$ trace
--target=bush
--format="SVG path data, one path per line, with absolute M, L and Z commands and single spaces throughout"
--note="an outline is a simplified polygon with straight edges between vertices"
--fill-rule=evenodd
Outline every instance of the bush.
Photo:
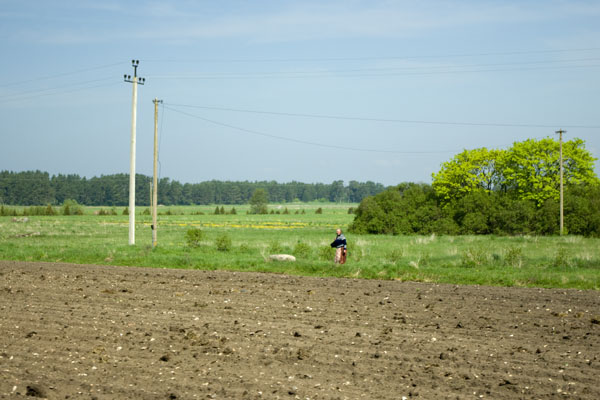
M 355 208 L 353 207 L 349 207 L 347 213 L 350 214 L 354 214 L 355 212 Z
M 461 263 L 463 267 L 477 267 L 483 265 L 488 262 L 488 257 L 485 251 L 486 250 L 474 248 L 469 248 L 463 253 L 462 258 L 462 263 Z
M 125 207 L 125 208 L 122 213 L 122 215 L 129 215 L 129 212 L 128 207 Z
M 258 188 L 254 191 L 249 201 L 251 207 L 249 212 L 252 214 L 268 214 L 267 204 L 268 206 L 268 196 L 267 192 L 263 189 Z
M 334 261 L 335 253 L 335 249 L 334 249 L 329 246 L 322 246 L 321 248 L 320 246 L 318 253 L 319 259 L 326 261 Z
M 299 258 L 309 258 L 309 257 L 311 253 L 311 248 L 308 244 L 299 241 L 294 247 L 293 251 L 293 255 Z
M 569 267 L 570 265 L 568 254 L 566 250 L 566 249 L 562 247 L 558 249 L 556 254 L 554 258 L 552 266 L 555 267 Z
M 323 212 L 322 208 L 320 207 L 316 209 L 315 214 L 322 214 Z
M 403 256 L 403 249 L 399 248 L 395 248 L 386 254 L 386 259 L 392 263 L 396 263 L 400 261 Z
M 23 213 L 24 216 L 44 216 L 49 215 L 49 216 L 57 214 L 56 213 L 56 211 L 51 207 L 53 206 L 48 205 L 47 207 L 39 206 L 33 206 L 26 208 L 24 208 Z
M 108 210 L 100 209 L 97 214 L 98 215 L 102 216 L 109 215 L 117 215 L 117 214 L 115 209 Z
M 277 254 L 282 252 L 283 250 L 282 246 L 280 244 L 277 240 L 273 240 L 275 241 L 271 241 L 269 246 L 267 250 L 269 253 L 270 254 Z
M 225 233 L 223 233 L 217 237 L 215 241 L 216 249 L 219 251 L 224 251 L 222 252 L 230 251 L 232 246 L 232 241 L 229 235 Z
M 17 216 L 17 212 L 16 209 L 12 208 L 4 207 L 4 205 L 3 205 L 1 206 L 0 207 L 0 216 Z
M 200 244 L 204 237 L 204 232 L 200 229 L 196 228 L 192 228 L 187 230 L 185 238 L 186 242 L 189 247 L 198 247 Z
M 237 215 L 237 211 L 236 211 L 235 207 L 232 207 L 232 208 L 229 213 L 229 214 L 233 215 Z
M 251 251 L 251 249 L 249 245 L 245 243 L 244 243 L 240 245 L 239 250 L 242 253 L 250 253 Z
M 430 186 L 423 184 L 402 184 L 373 196 L 363 199 L 356 210 L 354 220 L 350 227 L 350 231 L 358 233 L 410 234 L 426 234 L 431 233 L 433 223 L 438 219 L 442 218 L 443 214 L 437 205 L 435 194 Z
M 76 201 L 71 199 L 68 199 L 64 201 L 61 211 L 62 215 L 83 215 L 83 208 Z
M 523 260 L 522 253 L 522 248 L 518 247 L 511 247 L 507 249 L 507 251 L 504 260 L 505 265 L 515 267 L 521 267 L 522 265 Z

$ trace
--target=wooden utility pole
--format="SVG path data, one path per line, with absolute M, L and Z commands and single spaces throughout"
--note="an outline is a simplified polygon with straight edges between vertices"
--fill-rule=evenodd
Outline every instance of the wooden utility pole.
M 563 210 L 564 202 L 563 167 L 563 158 L 562 143 L 563 145 L 562 134 L 567 131 L 561 130 L 555 132 L 559 134 L 559 151 L 560 157 L 559 155 L 560 173 L 560 236 L 564 235 L 564 208 Z
M 152 210 L 152 247 L 155 248 L 157 244 L 157 187 L 158 189 L 157 179 L 158 148 L 158 104 L 163 102 L 156 98 L 153 100 L 154 106 L 154 146 L 153 179 Z
M 135 173 L 136 151 L 136 130 L 137 108 L 137 85 L 139 84 L 143 85 L 145 82 L 145 78 L 137 77 L 137 68 L 139 65 L 139 60 L 132 60 L 132 65 L 134 69 L 134 76 L 124 74 L 124 81 L 132 83 L 133 88 L 132 103 L 132 114 L 131 137 L 130 162 L 130 174 L 129 197 L 129 245 L 135 245 Z

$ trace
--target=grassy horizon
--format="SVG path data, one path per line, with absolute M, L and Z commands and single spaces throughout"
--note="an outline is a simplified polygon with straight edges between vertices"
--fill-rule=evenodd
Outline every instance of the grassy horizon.
M 159 206 L 158 247 L 151 248 L 151 216 L 144 214 L 146 207 L 136 207 L 136 245 L 128 246 L 128 215 L 122 215 L 123 207 L 115 207 L 116 215 L 93 215 L 101 209 L 109 210 L 113 207 L 84 207 L 84 216 L 39 216 L 19 217 L 0 217 L 0 259 L 30 261 L 64 262 L 190 269 L 215 269 L 372 279 L 385 279 L 458 284 L 587 289 L 600 290 L 600 239 L 574 236 L 555 237 L 529 236 L 395 236 L 346 234 L 349 246 L 348 263 L 342 266 L 335 265 L 329 244 L 334 238 L 336 228 L 346 229 L 353 219 L 347 208 L 358 205 L 343 203 L 289 203 L 269 205 L 269 210 L 277 210 L 280 214 L 247 215 L 248 205 L 223 206 L 227 213 L 235 206 L 237 215 L 213 215 L 216 206 Z M 200 229 L 203 237 L 192 247 L 186 242 L 186 232 L 191 229 Z M 272 262 L 267 257 L 276 253 L 294 254 L 297 262 Z M 219 250 L 217 244 L 224 238 L 225 247 Z M 323 214 L 315 214 L 317 208 L 322 208 Z M 289 214 L 282 214 L 287 207 Z

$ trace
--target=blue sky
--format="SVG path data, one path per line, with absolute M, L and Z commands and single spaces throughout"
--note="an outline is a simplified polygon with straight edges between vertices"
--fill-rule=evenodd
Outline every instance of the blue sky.
M 123 82 L 123 74 L 132 74 L 131 59 L 140 59 L 138 74 L 147 80 L 138 93 L 137 148 L 137 173 L 152 175 L 153 98 L 163 99 L 159 119 L 161 176 L 192 183 L 207 180 L 263 180 L 315 182 L 370 180 L 390 185 L 406 181 L 429 182 L 442 163 L 465 148 L 507 148 L 515 141 L 552 136 L 559 127 L 567 130 L 566 139 L 579 137 L 594 156 L 600 159 L 600 1 L 133 1 L 24 1 L 0 0 L 0 138 L 0 170 L 37 170 L 86 176 L 129 172 L 129 156 L 132 84 Z

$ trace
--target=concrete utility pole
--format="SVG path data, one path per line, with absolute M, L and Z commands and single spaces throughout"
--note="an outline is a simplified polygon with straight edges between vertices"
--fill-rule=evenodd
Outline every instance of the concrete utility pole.
M 155 110 L 154 111 L 154 152 L 153 175 L 153 182 L 152 207 L 152 247 L 155 248 L 157 244 L 157 176 L 158 148 L 158 104 L 163 102 L 155 98 L 153 101 Z
M 560 169 L 560 236 L 564 235 L 564 214 L 563 207 L 564 203 L 563 182 L 563 155 L 562 146 L 563 142 L 562 138 L 563 138 L 562 134 L 567 132 L 561 129 L 561 130 L 554 132 L 559 134 L 559 143 L 560 155 L 559 159 Z
M 124 77 L 125 82 L 131 82 L 133 87 L 132 104 L 132 115 L 131 138 L 130 163 L 130 174 L 129 197 L 129 245 L 135 245 L 135 176 L 136 146 L 136 134 L 137 102 L 137 85 L 139 84 L 143 85 L 146 79 L 137 77 L 137 68 L 139 65 L 139 60 L 132 60 L 132 65 L 134 69 L 134 74 L 133 76 L 125 74 Z

